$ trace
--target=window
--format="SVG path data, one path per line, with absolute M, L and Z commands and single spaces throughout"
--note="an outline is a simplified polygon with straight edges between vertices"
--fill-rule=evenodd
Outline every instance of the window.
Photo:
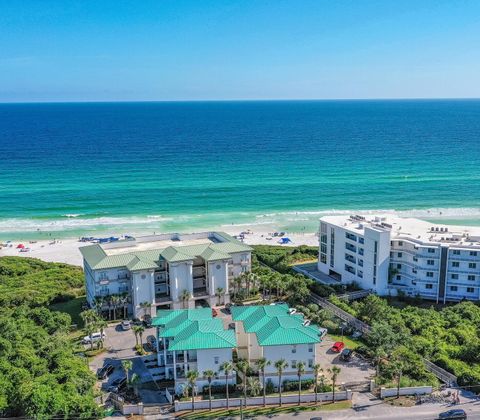
M 474 293 L 474 288 L 472 287 L 467 287 L 467 293 Z
M 432 272 L 426 272 L 426 276 L 429 277 L 433 277 L 434 273 Z
M 292 347 L 292 353 L 296 353 L 296 347 L 294 344 Z
M 358 253 L 363 256 L 364 254 L 364 249 L 363 248 L 359 248 Z
M 413 257 L 413 261 L 416 262 L 418 261 L 418 258 L 417 257 Z
M 401 264 L 397 264 L 397 269 L 401 269 L 402 267 L 402 265 Z
M 292 360 L 291 365 L 292 368 L 296 368 L 297 361 L 296 360 Z
M 363 267 L 363 260 L 361 259 L 358 260 L 358 265 L 361 267 Z
M 345 234 L 347 239 L 351 240 L 356 242 L 357 241 L 357 237 L 354 235 L 348 232 L 346 232 L 346 234 Z
M 397 278 L 395 279 L 400 281 L 401 279 L 401 275 L 397 275 L 396 277 Z
M 398 252 L 397 256 L 399 257 L 397 258 L 402 258 L 403 254 L 402 252 Z
M 434 265 L 434 260 L 429 260 L 431 259 L 427 260 L 427 265 Z
M 398 244 L 399 246 L 403 246 L 403 241 L 399 241 Z
M 359 237 L 359 242 L 360 244 L 364 244 L 364 238 L 363 237 Z
M 476 277 L 475 279 L 475 275 L 468 275 L 468 280 L 473 281 L 475 281 Z
M 427 289 L 433 289 L 433 285 L 431 284 L 426 284 L 425 287 Z
M 309 368 L 313 368 L 313 359 L 308 359 L 308 366 Z
M 470 256 L 477 256 L 477 251 L 470 251 Z
M 435 253 L 435 248 L 428 248 L 428 253 Z
M 322 253 L 320 255 L 320 262 L 324 264 L 328 263 L 327 262 L 327 258 L 326 254 Z M 243 266 L 242 268 L 244 268 Z
M 459 278 L 458 275 L 459 274 L 451 274 L 451 279 L 457 280 Z
M 458 291 L 458 287 L 456 286 L 451 286 L 450 289 L 452 291 Z
M 215 364 L 219 364 L 219 357 L 214 357 L 214 362 Z
M 459 262 L 457 261 L 452 261 L 452 267 L 459 267 Z
M 458 250 L 454 249 L 453 251 L 453 255 L 460 255 L 460 250 Z
M 359 278 L 363 278 L 363 271 L 359 270 L 358 270 L 357 274 Z
M 308 347 L 308 352 L 313 352 L 313 344 L 309 344 Z
M 474 269 L 478 266 L 477 265 L 476 263 L 469 263 L 469 268 Z
M 102 285 L 100 289 L 100 294 L 105 296 L 109 295 L 109 290 L 108 286 L 104 285 Z

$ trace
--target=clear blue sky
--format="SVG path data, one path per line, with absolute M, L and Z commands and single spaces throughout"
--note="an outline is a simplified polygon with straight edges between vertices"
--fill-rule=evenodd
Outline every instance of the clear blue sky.
M 23 101 L 243 99 L 459 97 L 480 97 L 480 1 L 404 0 L 327 0 L 240 0 L 236 1 L 182 0 L 91 1 L 3 0 L 0 4 L 0 102 Z

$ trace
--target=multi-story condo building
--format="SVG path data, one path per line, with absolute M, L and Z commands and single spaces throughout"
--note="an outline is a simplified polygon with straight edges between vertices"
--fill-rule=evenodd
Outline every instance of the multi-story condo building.
M 236 340 L 234 331 L 230 329 L 225 329 L 222 319 L 212 318 L 212 312 L 210 308 L 198 308 L 200 309 L 159 310 L 152 324 L 157 327 L 157 356 L 158 366 L 165 369 L 165 379 L 174 381 L 177 394 L 181 393 L 188 381 L 186 376 L 188 371 L 196 371 L 200 374 L 195 384 L 201 389 L 208 384 L 208 379 L 202 375 L 204 371 L 211 370 L 216 373 L 212 385 L 225 384 L 225 374 L 221 372 L 221 365 L 226 361 L 232 361 L 232 352 L 236 345 Z M 230 372 L 228 382 L 232 384 L 236 383 L 236 372 Z
M 480 228 L 453 226 L 443 226 L 412 218 L 402 218 L 390 215 L 370 216 L 357 216 L 327 216 L 320 219 L 318 270 L 343 284 L 355 282 L 365 289 L 371 289 L 379 295 L 395 295 L 399 293 L 435 300 L 439 302 L 456 301 L 464 299 L 480 300 Z
M 232 317 L 235 322 L 235 330 L 238 346 L 238 356 L 247 359 L 254 369 L 254 362 L 263 357 L 272 362 L 265 370 L 266 381 L 270 381 L 278 387 L 278 374 L 273 362 L 283 359 L 289 364 L 281 377 L 285 380 L 298 380 L 296 367 L 298 362 L 305 362 L 305 369 L 304 378 L 313 378 L 313 367 L 316 362 L 316 346 L 327 331 L 312 324 L 300 314 L 296 314 L 294 308 L 290 309 L 287 304 L 277 304 L 273 305 L 253 306 L 232 306 Z
M 101 244 L 95 244 L 79 248 L 83 256 L 87 300 L 90 306 L 94 306 L 98 297 L 106 297 L 119 294 L 127 294 L 129 303 L 129 312 L 137 318 L 146 310 L 154 314 L 157 307 L 174 309 L 195 307 L 195 301 L 203 299 L 211 306 L 220 303 L 228 303 L 230 282 L 241 273 L 251 271 L 251 248 L 225 233 L 219 232 L 206 232 L 193 234 L 167 234 L 139 237 Z M 145 309 L 144 303 L 151 305 L 149 309 Z

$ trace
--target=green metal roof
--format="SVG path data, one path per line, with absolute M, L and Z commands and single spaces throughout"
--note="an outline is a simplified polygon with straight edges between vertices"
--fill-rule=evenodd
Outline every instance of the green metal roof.
M 158 328 L 158 337 L 170 337 L 168 349 L 178 351 L 207 349 L 230 348 L 236 347 L 236 340 L 234 330 L 224 330 L 222 319 L 212 318 L 212 313 L 210 308 L 198 308 L 200 309 L 166 310 L 159 310 L 156 316 L 151 323 Z
M 245 331 L 249 333 L 255 333 L 259 344 L 263 346 L 280 345 L 289 345 L 315 343 L 320 342 L 320 333 L 318 327 L 312 324 L 308 326 L 304 326 L 304 319 L 302 315 L 289 314 L 289 306 L 284 304 L 260 306 L 258 305 L 248 306 L 235 306 L 231 308 L 233 320 L 243 322 Z
M 242 243 L 225 233 L 221 232 L 215 232 L 215 234 L 221 237 L 225 242 L 199 244 L 180 246 L 170 246 L 153 250 L 137 251 L 130 251 L 126 250 L 125 253 L 108 256 L 100 244 L 89 245 L 80 248 L 80 251 L 90 267 L 95 270 L 125 267 L 132 271 L 137 270 L 154 269 L 158 267 L 158 260 L 163 259 L 170 263 L 193 260 L 198 257 L 202 258 L 206 261 L 217 261 L 231 258 L 232 253 L 251 251 L 250 247 Z

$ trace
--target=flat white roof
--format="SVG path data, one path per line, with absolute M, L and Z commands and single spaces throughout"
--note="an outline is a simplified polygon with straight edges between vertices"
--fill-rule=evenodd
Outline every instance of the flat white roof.
M 454 245 L 467 246 L 480 246 L 480 227 L 462 226 L 434 224 L 420 219 L 412 218 L 404 218 L 389 214 L 365 215 L 348 215 L 328 216 L 322 217 L 320 220 L 343 228 L 355 234 L 364 235 L 365 227 L 382 230 L 387 230 L 391 232 L 391 239 L 408 239 L 417 242 L 436 244 L 442 243 Z

